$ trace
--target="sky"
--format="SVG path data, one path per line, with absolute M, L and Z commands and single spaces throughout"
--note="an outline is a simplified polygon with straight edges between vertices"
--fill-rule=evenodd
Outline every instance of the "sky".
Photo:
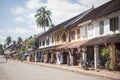
M 21 37 L 23 40 L 29 37 L 40 33 L 44 30 L 38 27 L 37 28 L 36 18 L 34 16 L 36 13 L 38 8 L 43 7 L 41 6 L 46 6 L 47 10 L 50 10 L 52 13 L 51 19 L 52 19 L 53 24 L 57 25 L 58 24 L 65 21 L 66 20 L 70 19 L 70 18 L 75 16 L 88 9 L 92 7 L 93 4 L 95 8 L 96 7 L 97 7 L 111 0 L 0 0 L 0 33 L 0 44 L 5 44 L 5 41 L 6 37 L 11 36 L 13 41 L 18 39 L 18 37 Z

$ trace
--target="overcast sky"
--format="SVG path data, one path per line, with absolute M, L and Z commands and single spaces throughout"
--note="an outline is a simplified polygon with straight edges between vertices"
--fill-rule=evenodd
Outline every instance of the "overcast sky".
M 13 40 L 17 40 L 17 39 L 19 36 L 23 38 L 24 39 L 29 37 L 30 36 L 34 36 L 32 35 L 37 34 L 43 31 L 43 29 L 39 28 L 36 26 L 36 22 L 34 16 L 36 13 L 37 9 L 41 7 L 42 6 L 46 6 L 48 10 L 50 10 L 52 13 L 52 20 L 55 25 L 60 23 L 70 18 L 75 16 L 88 9 L 92 7 L 93 4 L 96 8 L 97 7 L 111 0 L 0 0 L 0 33 L 0 45 L 1 43 L 3 44 L 7 36 L 11 36 Z

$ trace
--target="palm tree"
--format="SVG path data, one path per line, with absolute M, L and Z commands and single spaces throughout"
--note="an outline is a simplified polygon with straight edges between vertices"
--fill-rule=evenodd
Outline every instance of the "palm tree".
M 9 45 L 12 41 L 11 35 L 10 37 L 9 35 L 6 39 L 6 44 Z
M 18 37 L 17 43 L 21 43 L 22 42 L 22 38 L 20 37 Z
M 52 13 L 51 12 L 50 10 L 46 10 L 46 6 L 45 6 L 43 7 L 42 7 L 37 10 L 37 15 L 36 13 L 35 18 L 38 18 L 36 19 L 37 25 L 38 26 L 44 28 L 44 32 L 46 29 L 46 27 L 50 27 L 52 25 L 52 21 L 50 17 Z

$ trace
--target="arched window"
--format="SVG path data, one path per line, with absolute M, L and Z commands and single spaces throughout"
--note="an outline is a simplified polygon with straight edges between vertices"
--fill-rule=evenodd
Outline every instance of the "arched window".
M 57 35 L 57 42 L 59 42 L 59 35 Z
M 75 40 L 75 31 L 72 31 L 71 34 L 71 40 Z
M 77 29 L 77 39 L 80 39 L 80 29 Z
M 66 35 L 67 34 L 63 33 L 62 38 L 63 42 L 66 42 Z

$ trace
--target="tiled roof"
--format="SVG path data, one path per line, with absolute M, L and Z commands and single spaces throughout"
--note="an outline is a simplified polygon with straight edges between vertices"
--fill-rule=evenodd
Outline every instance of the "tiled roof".
M 84 22 L 88 20 L 93 20 L 101 17 L 106 16 L 116 11 L 120 10 L 120 0 L 113 0 L 100 6 L 92 10 L 91 12 L 86 15 L 76 23 L 76 25 L 80 23 Z
M 42 32 L 38 34 L 33 38 L 37 39 L 38 38 L 45 33 L 47 32 L 45 31 L 43 32 Z
M 73 19 L 68 22 L 68 23 L 63 27 L 67 29 L 72 27 L 74 24 L 85 16 L 87 15 L 85 14 L 88 14 L 93 8 L 90 9 L 80 14 Z
M 117 11 L 120 10 L 120 0 L 113 0 L 107 4 L 109 4 L 107 7 L 104 8 L 103 9 L 102 11 L 100 11 L 100 13 L 96 15 L 95 18 L 99 18 L 99 17 L 102 17 L 110 14 Z M 110 4 L 109 3 L 110 3 Z

